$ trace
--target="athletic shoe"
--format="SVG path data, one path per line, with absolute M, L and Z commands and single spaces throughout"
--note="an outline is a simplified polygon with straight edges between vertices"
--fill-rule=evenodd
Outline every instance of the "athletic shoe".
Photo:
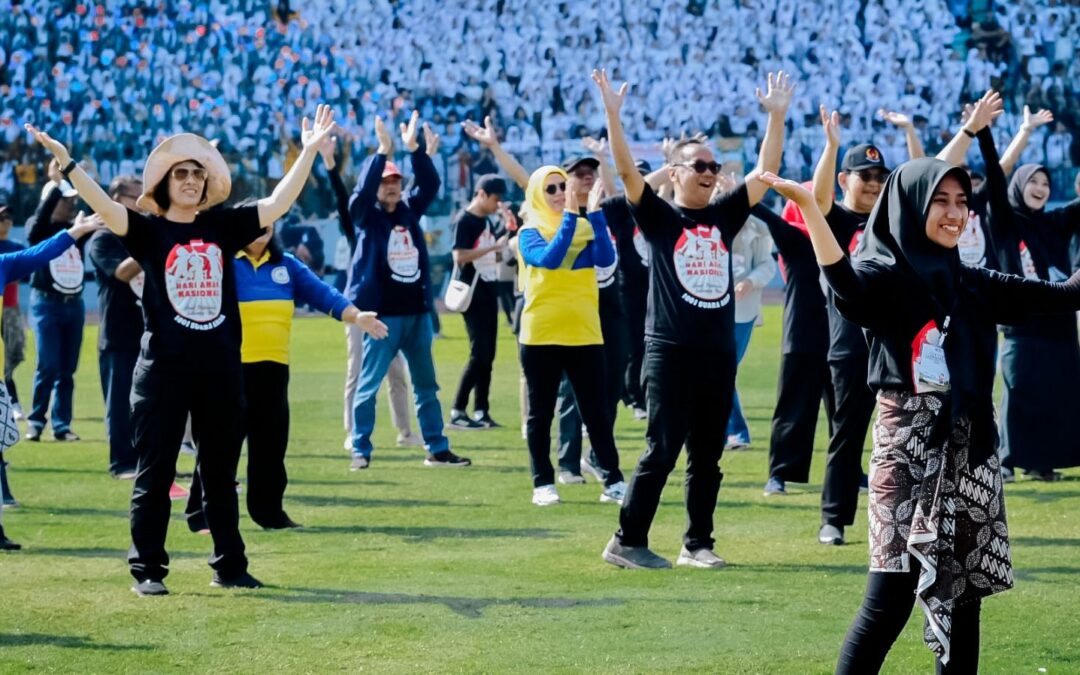
M 554 484 L 541 486 L 533 488 L 532 501 L 533 504 L 539 506 L 548 506 L 560 503 L 560 499 Z
M 215 571 L 210 586 L 212 587 L 226 589 L 240 588 L 253 589 L 263 588 L 264 584 L 246 572 L 233 578 L 225 578 Z
M 488 428 L 480 423 L 468 417 L 463 411 L 451 411 L 451 417 L 448 426 L 453 429 L 462 430 L 482 430 Z
M 20 403 L 16 402 L 11 405 L 12 416 L 15 421 L 22 421 L 25 417 L 25 413 L 21 407 Z
M 304 526 L 294 521 L 285 514 L 282 519 L 275 522 L 269 525 L 263 525 L 263 530 L 299 529 Z
M 633 409 L 633 416 L 635 420 L 646 420 L 648 416 L 647 410 L 643 408 L 635 407 Z
M 410 432 L 405 434 L 398 433 L 396 442 L 398 447 L 421 447 L 425 444 L 421 435 Z M 349 442 L 348 450 L 352 448 L 351 442 Z
M 174 481 L 169 490 L 169 494 L 170 500 L 175 501 L 186 499 L 189 495 L 189 490 L 185 488 L 178 483 Z
M 134 469 L 125 469 L 120 471 L 110 472 L 110 473 L 113 478 L 119 480 L 133 480 L 136 476 L 138 472 Z
M 715 554 L 711 549 L 705 548 L 690 551 L 684 546 L 681 550 L 675 565 L 692 567 L 704 569 L 720 569 L 726 566 L 726 561 Z
M 200 512 L 186 516 L 186 522 L 189 529 L 192 533 L 201 534 L 209 534 L 209 527 L 203 514 L 200 510 Z
M 671 569 L 671 562 L 654 553 L 646 547 L 629 547 L 619 544 L 617 537 L 613 536 L 602 553 L 603 560 L 613 565 L 628 569 Z
M 599 501 L 603 503 L 616 503 L 621 506 L 627 490 L 627 485 L 624 481 L 620 481 L 609 486 L 605 487 L 600 496 Z
M 2 526 L 0 526 L 0 550 L 21 550 L 21 545 L 7 538 Z
M 424 465 L 430 467 L 443 467 L 456 468 L 467 467 L 471 465 L 471 461 L 467 458 L 457 456 L 448 450 L 429 455 L 424 461 Z
M 473 420 L 485 428 L 491 429 L 494 428 L 501 428 L 502 426 L 493 420 L 487 411 L 475 411 L 473 415 Z
M 343 449 L 349 451 L 353 451 L 353 443 L 351 437 L 346 437 L 343 443 Z
M 186 441 L 181 443 L 180 449 L 180 453 L 191 456 L 195 456 L 197 452 L 196 446 L 191 442 Z
M 169 595 L 169 591 L 165 586 L 162 581 L 146 579 L 147 580 L 137 581 L 130 589 L 137 595 L 141 597 L 148 597 Z
M 370 458 L 360 455 L 354 455 L 350 465 L 349 470 L 353 472 L 369 468 L 370 464 Z
M 784 481 L 776 477 L 770 477 L 764 488 L 764 496 L 768 497 L 776 495 L 786 495 L 786 486 Z
M 572 485 L 585 484 L 586 480 L 581 474 L 577 474 L 569 471 L 559 471 L 558 482 L 565 485 Z
M 24 437 L 26 441 L 36 442 L 40 441 L 42 433 L 42 429 L 32 424 L 27 426 L 27 431 Z
M 750 445 L 749 440 L 747 440 L 743 437 L 737 434 L 732 434 L 727 436 L 725 447 L 726 450 L 741 450 L 749 447 Z
M 10 509 L 17 508 L 21 505 L 13 496 L 9 495 L 3 498 L 2 502 L 4 509 Z
M 72 442 L 79 441 L 82 439 L 70 429 L 66 431 L 54 434 L 54 439 L 58 441 L 65 442 Z
M 591 453 L 588 453 L 581 459 L 579 464 L 582 474 L 587 474 L 592 476 L 598 481 L 603 482 L 605 478 L 605 472 L 598 466 L 591 461 Z
M 1003 466 L 1002 465 L 1001 470 L 1003 483 L 1015 483 L 1016 479 L 1015 473 L 1013 469 Z
M 838 546 L 845 544 L 844 539 L 843 528 L 829 524 L 825 524 L 819 529 L 818 540 L 821 544 Z
M 863 473 L 861 476 L 859 484 L 859 491 L 862 495 L 868 493 L 869 489 L 869 478 L 867 474 Z

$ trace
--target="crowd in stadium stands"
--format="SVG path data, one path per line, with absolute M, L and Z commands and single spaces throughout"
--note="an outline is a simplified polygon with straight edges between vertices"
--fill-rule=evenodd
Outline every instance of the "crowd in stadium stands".
M 401 120 L 415 107 L 442 137 L 440 169 L 446 179 L 443 197 L 467 196 L 472 176 L 494 168 L 491 158 L 461 132 L 460 121 L 491 115 L 505 136 L 505 146 L 528 166 L 560 159 L 581 135 L 602 133 L 604 114 L 586 76 L 593 65 L 607 65 L 614 79 L 633 83 L 626 111 L 628 135 L 643 146 L 684 131 L 734 139 L 723 147 L 725 159 L 752 163 L 763 131 L 749 102 L 767 70 L 793 72 L 802 89 L 790 117 L 792 127 L 785 155 L 785 174 L 808 178 L 822 141 L 816 108 L 819 102 L 841 109 L 846 139 L 876 138 L 891 165 L 904 158 L 904 134 L 876 116 L 880 106 L 909 114 L 930 150 L 942 146 L 956 126 L 960 101 L 974 99 L 992 85 L 1005 91 L 1008 117 L 994 127 L 1002 143 L 1017 129 L 1022 105 L 1053 110 L 1058 123 L 1035 132 L 1023 159 L 1066 170 L 1077 161 L 1072 132 L 1078 122 L 1080 7 L 1057 0 L 969 3 L 940 0 L 831 0 L 813 3 L 777 0 L 672 3 L 665 0 L 644 0 L 600 7 L 587 3 L 534 3 L 523 0 L 464 0 L 453 13 L 439 0 L 370 3 L 362 9 L 347 0 L 325 0 L 300 6 L 254 0 L 106 0 L 83 3 L 73 0 L 0 1 L 0 190 L 22 215 L 28 214 L 43 178 L 41 149 L 28 143 L 21 123 L 34 122 L 70 146 L 104 184 L 117 175 L 137 172 L 137 163 L 160 138 L 184 129 L 216 139 L 237 173 L 237 196 L 258 193 L 282 176 L 299 150 L 298 138 L 287 133 L 320 100 L 333 105 L 348 136 L 343 143 L 345 174 L 369 152 L 375 114 Z M 305 192 L 304 212 L 327 214 L 333 201 L 326 187 Z

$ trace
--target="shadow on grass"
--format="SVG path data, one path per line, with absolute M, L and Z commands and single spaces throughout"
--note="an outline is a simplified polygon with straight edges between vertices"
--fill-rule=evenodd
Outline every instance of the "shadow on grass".
M 1014 537 L 1010 536 L 1009 540 L 1013 544 L 1021 546 L 1039 546 L 1044 547 L 1049 546 L 1080 547 L 1080 538 L 1074 538 L 1062 537 L 1058 538 L 1052 537 L 1024 537 L 1026 536 Z
M 423 543 L 441 539 L 474 539 L 507 538 L 549 539 L 562 538 L 563 534 L 552 530 L 536 528 L 500 529 L 473 529 L 442 527 L 369 526 L 358 525 L 354 526 L 313 526 L 304 528 L 297 533 L 328 534 L 380 534 L 389 536 L 400 537 L 407 543 Z
M 352 485 L 361 483 L 366 486 L 396 486 L 400 484 L 399 482 L 374 479 L 369 479 L 366 474 L 362 474 L 363 477 L 359 478 L 350 473 L 350 477 L 337 480 L 299 479 L 289 478 L 289 485 L 294 486 L 298 485 L 339 487 L 345 485 Z
M 1046 575 L 1067 575 L 1073 578 L 1080 572 L 1080 567 L 1074 566 L 1047 566 L 1043 567 L 1023 567 L 1014 569 L 1014 575 L 1017 580 L 1024 581 L 1041 581 L 1041 576 Z
M 127 562 L 127 550 L 118 548 L 92 547 L 88 548 L 53 547 L 47 547 L 27 546 L 22 555 L 37 556 L 116 559 Z M 208 554 L 185 551 L 169 551 L 169 559 L 185 559 L 206 558 Z
M 764 564 L 760 565 L 746 564 L 739 564 L 732 567 L 742 572 L 760 572 L 769 574 L 778 573 L 790 573 L 801 574 L 809 572 L 816 573 L 856 574 L 865 576 L 868 572 L 868 566 L 864 564 L 822 564 L 800 563 L 782 563 L 778 564 Z
M 287 500 L 310 506 L 344 506 L 368 508 L 380 507 L 480 507 L 484 504 L 474 503 L 454 502 L 443 500 L 384 499 L 373 499 L 337 496 L 309 495 L 290 495 Z
M 482 618 L 484 610 L 490 607 L 503 606 L 543 609 L 568 609 L 586 607 L 609 607 L 623 605 L 623 600 L 609 598 L 591 599 L 567 598 L 483 598 L 364 592 L 327 589 L 311 589 L 297 588 L 296 594 L 272 596 L 267 599 L 288 603 L 375 605 L 415 605 L 428 604 L 443 605 L 456 614 L 465 618 L 475 619 Z
M 86 637 L 28 633 L 24 634 L 10 634 L 0 633 L 0 647 L 43 646 L 112 651 L 145 651 L 153 648 L 147 645 L 128 645 L 101 643 L 96 643 Z
M 59 474 L 86 474 L 98 476 L 104 478 L 108 478 L 108 472 L 103 469 L 83 469 L 50 467 L 35 467 L 15 466 L 8 470 L 19 473 L 36 473 Z
M 130 518 L 128 510 L 94 508 L 88 507 L 56 507 L 34 506 L 26 506 L 19 509 L 28 514 L 39 514 L 69 516 L 92 516 L 98 518 L 118 518 L 126 520 Z

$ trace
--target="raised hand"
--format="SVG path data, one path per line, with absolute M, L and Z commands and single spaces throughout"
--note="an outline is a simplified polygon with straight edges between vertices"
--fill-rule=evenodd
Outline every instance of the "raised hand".
M 399 128 L 403 145 L 408 152 L 413 152 L 419 148 L 418 131 L 419 112 L 415 109 L 411 115 L 408 123 L 400 123 Z
M 384 323 L 377 319 L 377 312 L 361 311 L 356 314 L 352 323 L 357 326 L 363 331 L 375 339 L 380 340 L 386 337 L 389 333 L 388 328 Z
M 757 176 L 757 179 L 763 182 L 783 197 L 792 201 L 802 208 L 816 207 L 816 202 L 813 194 L 805 187 L 800 183 L 792 180 L 784 179 L 771 172 L 765 172 Z
M 378 146 L 377 153 L 387 155 L 391 154 L 393 150 L 393 140 L 381 116 L 376 116 L 375 121 L 375 131 L 378 142 Z
M 322 139 L 315 147 L 322 158 L 327 169 L 333 169 L 336 164 L 335 156 L 337 141 L 337 135 L 341 130 L 335 124 L 330 134 L 325 135 Z
M 839 148 L 841 141 L 840 120 L 840 116 L 839 112 L 834 110 L 830 115 L 827 111 L 826 107 L 822 104 L 819 108 L 820 117 L 826 136 L 827 144 L 835 148 Z
M 766 92 L 763 94 L 760 89 L 756 89 L 756 95 L 760 104 L 769 113 L 785 113 L 790 105 L 795 87 L 795 84 L 790 81 L 790 76 L 782 70 L 774 75 L 771 71 L 768 75 Z
M 425 122 L 422 126 L 425 142 L 426 154 L 429 156 L 433 156 L 437 153 L 441 140 L 441 136 L 437 133 Z
M 911 120 L 906 114 L 887 110 L 883 108 L 878 110 L 878 115 L 884 120 L 892 125 L 902 129 L 906 129 L 914 126 Z
M 576 193 L 573 189 L 567 189 L 565 193 L 565 201 L 564 210 L 576 214 L 580 213 L 580 209 Z
M 592 154 L 598 159 L 602 160 L 607 157 L 608 152 L 608 148 L 606 139 L 597 139 L 587 135 L 586 137 L 582 138 L 582 147 Z
M 1023 122 L 1021 128 L 1031 131 L 1039 127 L 1050 123 L 1054 121 L 1054 116 L 1049 110 L 1041 109 L 1035 114 L 1031 113 L 1029 106 L 1025 105 L 1023 109 Z
M 993 90 L 988 90 L 980 100 L 975 103 L 969 118 L 963 127 L 972 133 L 977 133 L 991 124 L 993 120 L 1002 114 L 1004 103 L 999 93 Z
M 491 117 L 487 116 L 484 120 L 484 126 L 481 127 L 471 120 L 465 120 L 462 124 L 464 132 L 471 138 L 479 143 L 484 147 L 492 147 L 498 145 L 498 138 Z
M 599 211 L 602 209 L 601 204 L 605 196 L 603 181 L 599 180 L 596 180 L 588 195 L 587 211 L 591 213 Z
M 334 112 L 330 106 L 323 104 L 318 104 L 313 125 L 305 115 L 302 121 L 301 141 L 304 148 L 312 147 L 318 149 L 323 140 L 331 135 L 334 128 Z
M 967 123 L 971 116 L 974 110 L 974 104 L 970 103 L 966 103 L 963 108 L 961 112 L 961 119 L 962 125 Z
M 71 160 L 70 154 L 63 144 L 54 139 L 45 132 L 28 123 L 24 125 L 26 130 L 32 134 L 37 142 L 39 143 L 54 156 L 60 166 L 65 166 L 69 164 Z
M 618 113 L 623 105 L 628 88 L 628 83 L 624 82 L 621 86 L 618 91 L 614 90 L 605 69 L 595 70 L 592 71 L 592 78 L 597 85 L 599 89 L 605 110 L 610 113 Z
M 86 235 L 105 228 L 105 222 L 99 214 L 86 215 L 81 209 L 75 217 L 73 226 L 67 231 L 73 239 L 77 240 Z

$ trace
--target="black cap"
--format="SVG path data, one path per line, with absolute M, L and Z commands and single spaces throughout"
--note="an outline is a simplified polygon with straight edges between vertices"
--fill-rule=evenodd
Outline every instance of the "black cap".
M 505 195 L 507 192 L 507 186 L 504 180 L 496 174 L 484 174 L 476 182 L 475 187 L 477 191 L 482 190 L 489 195 Z
M 879 149 L 874 144 L 861 144 L 851 147 L 845 154 L 841 166 L 841 171 L 846 172 L 875 168 L 879 168 L 887 172 L 891 171 L 886 166 L 883 156 Z
M 652 172 L 651 165 L 646 160 L 640 159 L 635 162 L 635 167 L 643 176 L 648 174 Z
M 570 157 L 562 163 L 561 168 L 568 173 L 572 173 L 576 167 L 583 164 L 587 165 L 595 170 L 599 168 L 599 161 L 591 156 L 582 155 L 578 156 L 572 156 Z

